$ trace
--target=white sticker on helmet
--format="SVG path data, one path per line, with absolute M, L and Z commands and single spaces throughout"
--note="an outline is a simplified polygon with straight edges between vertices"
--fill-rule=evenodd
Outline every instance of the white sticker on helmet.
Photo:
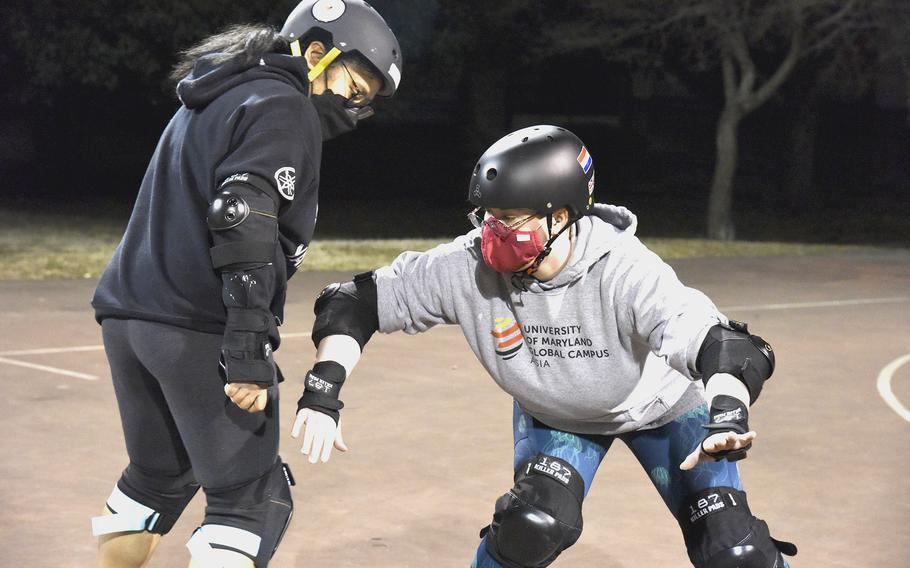
M 398 67 L 395 63 L 392 63 L 388 71 L 392 78 L 395 84 L 396 90 L 400 84 L 401 78 L 401 73 Z
M 274 175 L 277 185 L 277 187 L 282 196 L 289 200 L 293 200 L 295 192 L 296 172 L 294 167 L 283 167 L 276 171 Z
M 328 23 L 336 20 L 342 16 L 346 9 L 345 1 L 341 0 L 319 0 L 312 6 L 312 13 L 314 18 L 318 21 Z

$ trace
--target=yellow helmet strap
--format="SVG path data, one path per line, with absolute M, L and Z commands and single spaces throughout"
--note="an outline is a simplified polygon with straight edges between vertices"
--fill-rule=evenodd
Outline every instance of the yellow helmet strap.
M 327 67 L 337 59 L 342 53 L 338 48 L 334 47 L 322 58 L 318 61 L 308 73 L 307 79 L 312 82 L 321 75 L 323 74 Z M 299 53 L 300 49 L 298 44 L 297 50 Z M 294 49 L 292 43 L 292 54 Z

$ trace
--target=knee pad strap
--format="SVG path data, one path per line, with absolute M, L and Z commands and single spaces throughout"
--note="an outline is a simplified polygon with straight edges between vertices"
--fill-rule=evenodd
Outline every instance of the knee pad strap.
M 106 503 L 108 509 L 113 514 L 92 517 L 92 535 L 97 536 L 118 532 L 139 531 L 153 531 L 161 516 L 157 511 L 138 502 L 128 496 L 115 486 Z
M 246 530 L 224 525 L 214 524 L 209 524 L 198 527 L 186 545 L 191 554 L 193 561 L 200 566 L 207 567 L 221 566 L 215 551 L 219 549 L 237 552 L 255 560 L 260 551 L 261 537 Z
M 113 515 L 103 515 L 92 519 L 93 531 L 94 536 L 116 532 L 135 531 L 147 531 L 163 535 L 168 533 L 199 488 L 191 469 L 175 475 L 148 470 L 131 463 L 126 468 L 107 501 L 107 508 Z

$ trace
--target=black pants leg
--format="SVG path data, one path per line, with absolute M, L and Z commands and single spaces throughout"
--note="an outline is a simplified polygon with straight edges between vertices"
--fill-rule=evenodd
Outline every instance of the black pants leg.
M 213 490 L 240 485 L 262 476 L 276 463 L 278 443 L 278 400 L 270 400 L 266 412 L 251 414 L 238 408 L 224 395 L 219 363 L 221 336 L 148 321 L 106 319 L 102 326 L 106 352 L 109 360 L 131 467 L 149 475 L 125 475 L 120 484 L 126 494 L 151 508 L 173 510 L 178 504 L 173 496 L 160 503 L 153 502 L 162 492 L 161 487 L 134 487 L 138 485 L 156 485 L 148 479 L 160 477 L 163 483 L 190 470 L 200 485 Z

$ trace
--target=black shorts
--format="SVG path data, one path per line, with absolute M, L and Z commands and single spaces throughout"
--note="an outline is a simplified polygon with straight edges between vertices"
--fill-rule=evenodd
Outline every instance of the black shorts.
M 144 471 L 173 476 L 191 469 L 197 482 L 205 489 L 218 489 L 236 486 L 261 476 L 276 463 L 279 442 L 278 401 L 270 399 L 266 411 L 251 414 L 235 406 L 224 393 L 224 380 L 219 364 L 222 336 L 144 320 L 107 318 L 102 323 L 103 337 L 121 417 L 126 446 L 130 461 Z

